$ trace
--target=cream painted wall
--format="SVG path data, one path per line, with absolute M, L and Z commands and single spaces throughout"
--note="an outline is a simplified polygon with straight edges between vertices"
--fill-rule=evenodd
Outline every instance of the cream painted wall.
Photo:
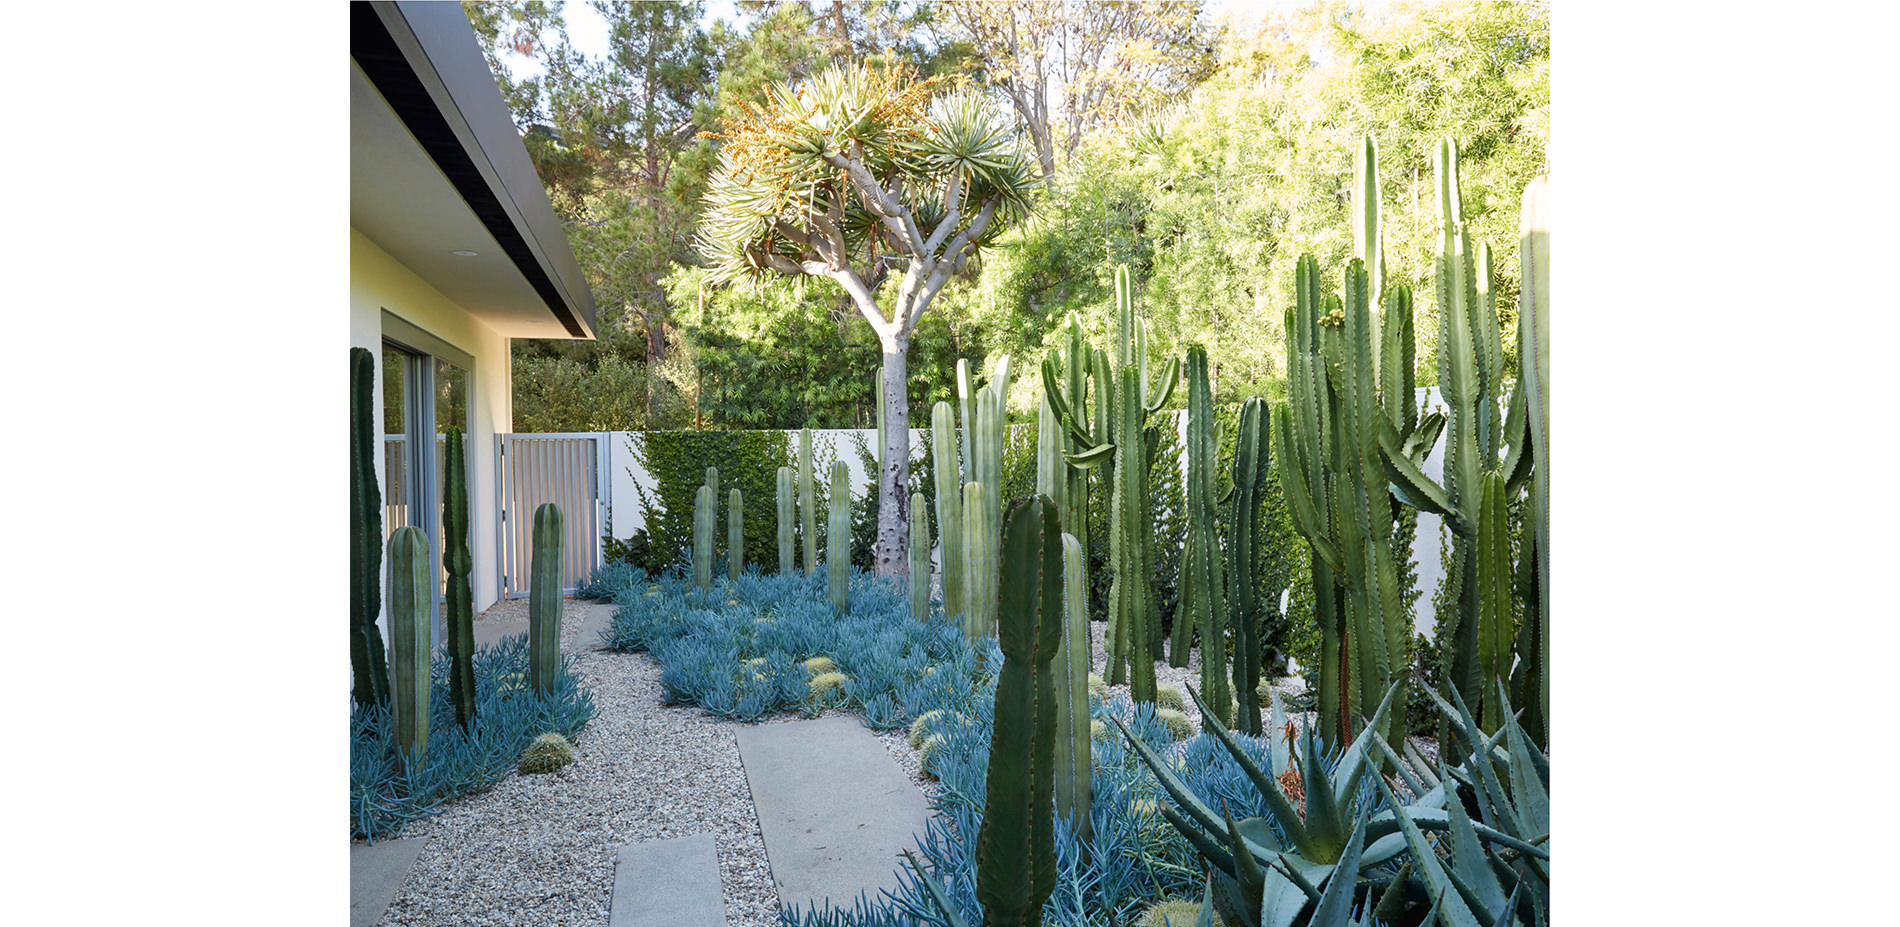
M 470 403 L 473 422 L 469 433 L 470 524 L 474 603 L 477 613 L 492 605 L 498 597 L 495 436 L 511 429 L 509 340 L 486 327 L 355 229 L 351 228 L 350 321 L 351 345 L 368 348 L 377 356 L 376 401 L 381 409 L 382 390 L 381 349 L 383 309 L 474 357 L 474 369 L 470 371 Z

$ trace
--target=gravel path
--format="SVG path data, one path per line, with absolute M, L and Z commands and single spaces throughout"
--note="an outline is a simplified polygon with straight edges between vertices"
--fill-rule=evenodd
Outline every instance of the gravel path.
M 694 707 L 661 707 L 660 666 L 647 654 L 617 654 L 597 649 L 598 640 L 579 640 L 580 609 L 613 607 L 569 599 L 562 650 L 574 656 L 584 683 L 592 688 L 599 715 L 578 737 L 576 762 L 554 774 L 509 777 L 488 792 L 450 802 L 440 814 L 411 823 L 402 835 L 430 840 L 380 923 L 386 927 L 471 927 L 475 925 L 606 927 L 617 851 L 630 843 L 702 833 L 714 836 L 730 927 L 776 927 L 778 900 L 735 738 L 736 722 L 715 718 Z M 901 729 L 876 736 L 929 800 L 938 793 L 938 784 L 922 777 L 918 758 Z M 1157 681 L 1180 688 L 1199 684 L 1198 651 L 1185 670 L 1156 663 Z M 497 602 L 478 621 L 514 622 L 526 619 L 527 600 Z M 1093 623 L 1095 671 L 1101 671 L 1103 624 Z M 797 721 L 803 716 L 789 712 L 762 723 Z M 1201 719 L 1190 701 L 1186 712 L 1197 728 Z M 1300 684 L 1298 678 L 1280 681 L 1284 690 Z M 1126 696 L 1125 685 L 1109 689 Z

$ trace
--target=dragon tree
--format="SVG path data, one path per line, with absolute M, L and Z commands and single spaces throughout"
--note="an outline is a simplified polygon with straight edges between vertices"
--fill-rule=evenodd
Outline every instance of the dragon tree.
M 911 336 L 936 295 L 973 255 L 1026 214 L 1039 183 L 1032 158 L 1017 142 L 1006 119 L 984 99 L 970 92 L 940 93 L 936 80 L 915 81 L 902 69 L 859 66 L 831 68 L 797 85 L 780 83 L 768 88 L 765 103 L 749 105 L 714 136 L 725 141 L 706 196 L 699 241 L 714 285 L 786 275 L 824 277 L 838 282 L 880 339 L 885 422 L 874 569 L 881 576 L 907 573 L 909 424 L 907 354 Z

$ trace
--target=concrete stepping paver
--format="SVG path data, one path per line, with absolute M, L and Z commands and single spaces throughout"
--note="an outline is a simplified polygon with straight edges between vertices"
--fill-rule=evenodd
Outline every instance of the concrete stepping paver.
M 696 834 L 683 837 L 647 841 L 622 847 L 618 853 L 608 927 L 726 927 L 722 882 L 714 840 L 711 834 Z
M 378 922 L 401 887 L 427 841 L 421 838 L 381 840 L 373 844 L 352 844 L 350 860 L 351 884 L 351 927 L 372 927 Z
M 926 800 L 878 740 L 851 715 L 831 715 L 812 720 L 738 727 L 736 738 L 755 805 L 771 871 L 784 908 L 801 911 L 811 904 L 849 907 L 862 891 L 875 899 L 881 889 L 896 889 L 901 850 L 916 846 L 927 825 Z

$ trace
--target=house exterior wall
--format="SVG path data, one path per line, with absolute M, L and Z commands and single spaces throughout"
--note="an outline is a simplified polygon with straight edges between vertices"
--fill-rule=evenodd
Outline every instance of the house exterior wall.
M 472 422 L 469 433 L 470 530 L 474 607 L 478 613 L 496 602 L 499 592 L 496 508 L 497 478 L 495 454 L 496 435 L 510 430 L 512 417 L 508 339 L 495 333 L 352 227 L 351 231 L 350 346 L 368 348 L 377 356 L 376 407 L 382 408 L 382 313 L 384 309 L 473 357 L 473 369 L 469 371 L 469 400 Z M 378 468 L 379 493 L 383 476 Z

